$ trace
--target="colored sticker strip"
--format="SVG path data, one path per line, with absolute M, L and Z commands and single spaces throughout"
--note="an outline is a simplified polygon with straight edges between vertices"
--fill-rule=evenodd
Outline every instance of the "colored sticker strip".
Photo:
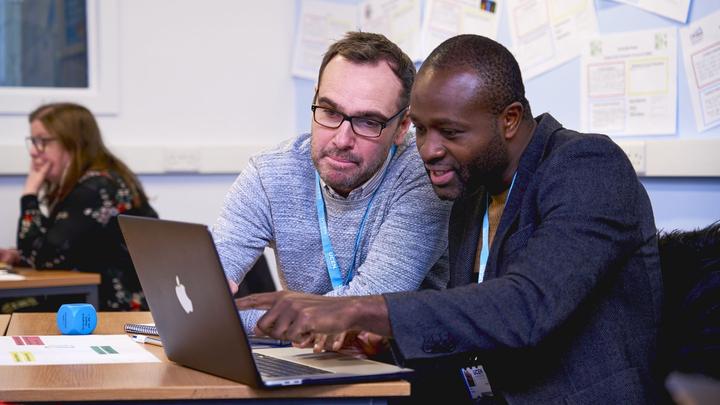
M 9 352 L 12 357 L 13 361 L 17 363 L 28 362 L 34 362 L 35 360 L 34 354 L 31 352 Z
M 24 340 L 26 345 L 44 345 L 43 341 L 41 340 L 39 336 L 22 336 L 23 340 Z
M 97 346 L 89 346 L 96 352 L 102 355 L 107 354 L 101 347 Z
M 118 352 L 111 347 L 113 346 L 100 346 L 109 354 L 118 354 Z
M 25 345 L 21 337 L 17 336 L 12 336 L 12 338 L 14 341 L 16 345 Z

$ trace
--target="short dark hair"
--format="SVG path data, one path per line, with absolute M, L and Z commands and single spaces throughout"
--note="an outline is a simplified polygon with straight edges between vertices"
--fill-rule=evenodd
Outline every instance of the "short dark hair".
M 381 34 L 361 32 L 347 32 L 343 39 L 336 42 L 329 47 L 323 58 L 318 75 L 318 87 L 319 87 L 325 67 L 334 57 L 339 55 L 352 62 L 360 64 L 375 64 L 381 61 L 387 62 L 396 76 L 401 81 L 403 90 L 399 99 L 398 108 L 405 108 L 409 103 L 410 93 L 416 73 L 416 69 L 412 61 L 398 46 Z
M 498 42 L 482 36 L 469 34 L 464 34 L 453 37 L 445 41 L 432 51 L 420 68 L 420 72 L 429 69 L 455 69 L 467 67 L 472 69 L 476 73 L 482 84 L 482 94 L 478 94 L 478 102 L 495 115 L 499 114 L 509 105 L 514 102 L 520 102 L 524 109 L 523 119 L 532 118 L 529 103 L 526 98 L 521 72 L 518 64 L 511 52 Z

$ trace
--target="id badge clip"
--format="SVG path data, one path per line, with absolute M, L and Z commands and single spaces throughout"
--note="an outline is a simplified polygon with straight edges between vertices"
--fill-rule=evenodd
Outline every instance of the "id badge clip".
M 485 397 L 492 397 L 493 393 L 488 379 L 483 367 L 480 365 L 464 368 L 460 370 L 471 398 L 474 400 Z

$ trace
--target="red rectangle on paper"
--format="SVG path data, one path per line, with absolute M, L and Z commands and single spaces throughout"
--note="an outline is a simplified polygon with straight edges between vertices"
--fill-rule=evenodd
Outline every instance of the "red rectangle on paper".
M 35 336 L 22 336 L 23 340 L 24 340 L 26 345 L 44 345 L 44 344 L 40 338 L 41 337 Z
M 16 345 L 25 345 L 21 337 L 17 336 L 12 336 L 13 339 Z

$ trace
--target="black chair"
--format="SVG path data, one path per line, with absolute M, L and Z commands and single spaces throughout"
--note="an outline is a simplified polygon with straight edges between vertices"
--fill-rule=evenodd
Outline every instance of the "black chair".
M 234 297 L 238 298 L 255 293 L 276 291 L 275 285 L 271 275 L 269 267 L 264 255 L 261 255 L 241 283 L 237 292 Z
M 659 235 L 659 246 L 664 288 L 663 319 L 659 336 L 658 357 L 658 369 L 663 379 L 671 372 L 676 371 L 692 374 L 702 374 L 720 380 L 720 220 L 705 228 L 687 232 L 676 231 Z

